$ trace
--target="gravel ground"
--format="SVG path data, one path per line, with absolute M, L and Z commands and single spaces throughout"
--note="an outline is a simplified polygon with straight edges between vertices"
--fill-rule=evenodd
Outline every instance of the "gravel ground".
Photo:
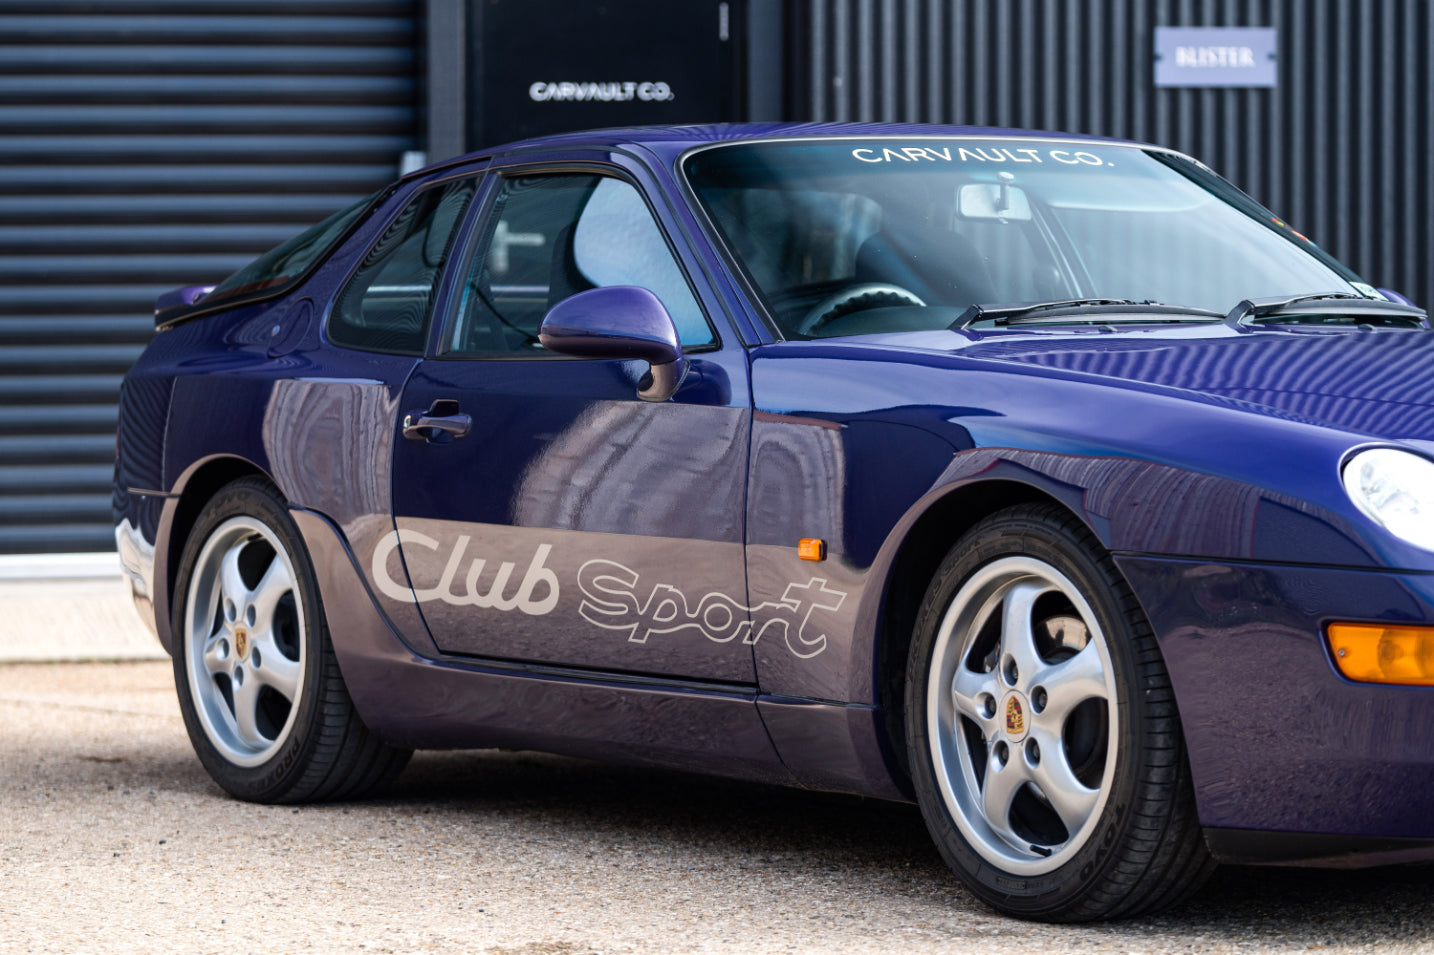
M 501 955 L 721 952 L 1288 952 L 1434 952 L 1434 867 L 1352 872 L 1225 868 L 1191 904 L 1156 918 L 1102 926 L 1050 927 L 1005 920 L 974 902 L 945 870 L 911 807 L 523 753 L 420 753 L 392 790 L 368 802 L 295 808 L 240 804 L 221 795 L 193 757 L 177 711 L 166 663 L 0 665 L 0 952 L 486 952 Z

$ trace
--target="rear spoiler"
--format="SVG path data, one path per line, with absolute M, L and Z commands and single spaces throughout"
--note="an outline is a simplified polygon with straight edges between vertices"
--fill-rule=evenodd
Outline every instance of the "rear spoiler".
M 212 292 L 216 286 L 187 286 L 163 294 L 156 300 L 155 315 L 155 330 L 164 330 L 177 324 L 194 313 L 201 300 Z

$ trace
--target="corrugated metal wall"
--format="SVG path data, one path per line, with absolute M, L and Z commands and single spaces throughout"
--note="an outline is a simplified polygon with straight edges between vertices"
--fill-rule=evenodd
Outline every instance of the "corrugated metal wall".
M 794 118 L 834 121 L 896 120 L 1043 128 L 1132 138 L 1171 146 L 1203 160 L 1377 285 L 1399 289 L 1425 306 L 1434 305 L 1434 164 L 1430 164 L 1434 115 L 1433 3 L 1428 0 L 793 0 Z M 1278 87 L 1271 89 L 1155 89 L 1152 79 L 1155 26 L 1271 26 L 1278 29 Z
M 416 73 L 412 0 L 0 0 L 0 553 L 95 551 L 113 549 L 109 493 L 119 381 L 151 332 L 155 295 L 172 287 L 216 281 L 267 248 L 395 177 L 401 152 L 414 148 Z

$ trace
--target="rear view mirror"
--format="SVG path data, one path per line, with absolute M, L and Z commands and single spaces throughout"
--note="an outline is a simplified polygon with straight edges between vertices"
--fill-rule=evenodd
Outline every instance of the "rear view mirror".
M 1015 221 L 1027 221 L 1032 217 L 1029 199 L 1021 188 L 1005 182 L 995 183 L 971 183 L 961 186 L 959 193 L 959 210 L 962 217 L 968 219 Z
M 674 394 L 686 375 L 687 366 L 675 326 L 663 303 L 649 290 L 634 286 L 610 286 L 581 292 L 560 301 L 547 312 L 539 328 L 539 338 L 543 346 L 554 352 L 579 357 L 605 359 L 639 359 L 649 362 L 650 370 L 639 387 L 638 396 L 647 401 L 665 401 Z

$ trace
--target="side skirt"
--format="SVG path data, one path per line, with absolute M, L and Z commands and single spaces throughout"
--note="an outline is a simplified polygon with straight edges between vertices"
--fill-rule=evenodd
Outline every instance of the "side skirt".
M 1297 866 L 1353 869 L 1434 859 L 1434 840 L 1386 838 L 1223 828 L 1205 828 L 1204 833 L 1206 842 L 1216 860 L 1227 864 Z

